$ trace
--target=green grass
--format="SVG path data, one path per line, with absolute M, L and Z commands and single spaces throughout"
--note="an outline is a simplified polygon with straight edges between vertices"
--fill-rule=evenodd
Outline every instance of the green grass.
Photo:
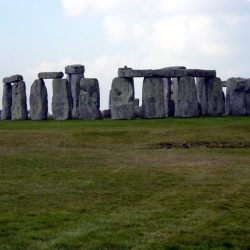
M 0 122 L 0 249 L 55 249 L 118 250 L 131 249 L 135 250 L 154 249 L 250 249 L 250 117 L 239 117 L 227 118 L 174 119 L 122 121 L 71 121 L 59 122 L 55 121 L 35 122 L 30 121 L 18 122 Z M 160 145 L 172 144 L 176 147 L 168 150 Z M 213 145 L 213 148 L 199 147 L 200 143 L 204 145 Z M 192 148 L 181 148 L 185 144 L 192 145 Z

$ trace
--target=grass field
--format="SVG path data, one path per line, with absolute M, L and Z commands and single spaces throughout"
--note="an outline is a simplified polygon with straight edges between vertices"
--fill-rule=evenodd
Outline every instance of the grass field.
M 0 122 L 0 249 L 37 249 L 53 249 L 120 250 L 131 249 L 135 250 L 154 249 L 250 249 L 250 117 L 235 117 L 231 118 L 213 118 L 113 121 L 86 121 Z

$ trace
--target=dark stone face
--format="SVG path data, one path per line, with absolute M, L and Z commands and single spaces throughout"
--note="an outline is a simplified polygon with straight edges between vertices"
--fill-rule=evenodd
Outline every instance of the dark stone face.
M 45 83 L 42 79 L 38 79 L 37 81 L 36 79 L 31 87 L 30 98 L 30 116 L 32 120 L 46 120 L 48 115 L 48 99 L 47 90 L 45 84 Z
M 248 115 L 250 114 L 249 103 L 249 97 L 250 81 L 249 79 L 239 78 L 231 78 L 227 80 L 227 85 L 226 106 L 226 115 L 231 115 L 235 116 L 242 115 Z
M 41 79 L 59 79 L 63 78 L 64 74 L 63 72 L 42 72 L 38 74 L 38 78 Z

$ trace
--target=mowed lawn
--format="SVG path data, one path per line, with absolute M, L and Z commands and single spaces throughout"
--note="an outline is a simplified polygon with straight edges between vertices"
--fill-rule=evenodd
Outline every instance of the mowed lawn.
M 249 117 L 209 118 L 118 121 L 54 121 L 34 122 L 30 121 L 14 122 L 0 121 L 0 249 L 53 249 L 120 250 L 127 249 L 140 250 L 149 249 L 250 249 L 250 116 Z

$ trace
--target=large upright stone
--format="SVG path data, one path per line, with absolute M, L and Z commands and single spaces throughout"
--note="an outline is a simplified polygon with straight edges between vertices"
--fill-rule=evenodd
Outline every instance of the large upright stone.
M 79 117 L 79 103 L 80 87 L 80 83 L 82 78 L 84 78 L 84 74 L 83 73 L 81 74 L 72 74 L 68 75 L 68 79 L 70 84 L 72 98 L 71 103 L 72 101 L 72 118 L 74 119 L 78 119 Z
M 79 117 L 79 103 L 80 87 L 80 83 L 82 78 L 84 78 L 84 75 L 85 69 L 84 65 L 76 64 L 74 65 L 70 65 L 65 67 L 65 72 L 68 76 L 67 78 L 70 84 L 72 98 L 71 103 L 72 101 L 72 118 L 74 119 L 78 119 Z
M 67 120 L 71 119 L 72 115 L 71 99 L 70 86 L 70 85 L 67 79 L 54 79 L 52 85 L 53 83 L 53 89 L 52 108 L 52 112 L 56 120 Z
M 111 109 L 112 119 L 133 119 L 134 117 L 134 83 L 133 78 L 118 78 L 120 77 L 113 79 L 112 86 L 110 95 Z
M 12 87 L 12 120 L 24 120 L 28 119 L 27 105 L 26 88 L 24 80 L 19 82 L 16 82 Z
M 2 104 L 2 108 L 1 119 L 4 120 L 11 120 L 12 114 L 11 116 L 12 99 L 12 87 L 11 83 L 8 83 L 3 85 L 3 91 Z
M 36 79 L 31 87 L 30 98 L 30 116 L 32 120 L 46 120 L 48 116 L 48 99 L 47 90 L 44 82 L 43 79 L 38 79 L 37 81 Z
M 164 98 L 165 112 L 165 116 L 168 117 L 174 116 L 174 103 L 172 99 L 172 82 L 171 78 L 163 78 L 164 86 Z
M 227 82 L 226 104 L 226 115 L 238 116 L 243 115 L 250 115 L 250 79 L 236 78 L 229 78 Z
M 179 78 L 173 79 L 173 84 L 172 89 L 173 93 L 172 98 L 174 102 L 175 110 L 175 117 L 195 117 L 199 115 L 198 103 L 197 92 L 195 83 L 195 79 L 192 77 L 183 77 Z
M 165 117 L 165 113 L 164 92 L 164 83 L 163 78 L 155 77 L 151 77 L 147 78 L 144 78 L 142 96 L 142 114 L 143 118 L 149 119 L 156 118 L 161 118 Z
M 198 99 L 200 107 L 200 114 L 203 116 L 220 116 L 224 114 L 225 112 L 225 98 L 224 93 L 222 87 L 222 82 L 220 78 L 197 78 L 197 87 Z
M 100 95 L 99 84 L 97 79 L 83 78 L 82 78 L 80 86 L 81 90 L 79 98 L 79 107 L 80 119 L 84 119 L 91 120 L 100 119 L 101 117 L 100 104 Z

